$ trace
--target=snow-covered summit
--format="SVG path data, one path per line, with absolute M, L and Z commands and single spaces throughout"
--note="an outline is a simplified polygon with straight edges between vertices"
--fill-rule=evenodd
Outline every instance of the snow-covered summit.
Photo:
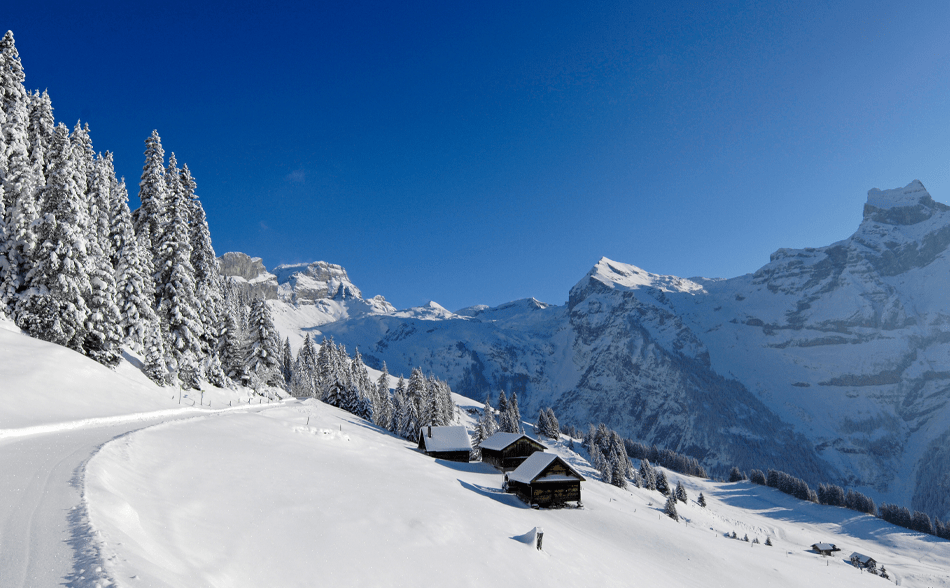
M 602 257 L 587 275 L 574 288 L 581 286 L 590 280 L 595 280 L 611 288 L 634 290 L 642 288 L 653 288 L 662 292 L 698 293 L 703 291 L 703 286 L 691 280 L 675 276 L 654 274 L 636 266 L 615 261 Z
M 278 265 L 274 270 L 278 285 L 278 298 L 288 302 L 306 304 L 319 299 L 330 298 L 330 299 L 363 298 L 361 291 L 350 280 L 346 271 L 342 266 L 321 261 L 310 263 L 288 264 Z
M 905 187 L 885 190 L 871 189 L 868 193 L 868 199 L 864 209 L 864 217 L 865 221 L 895 225 L 914 225 L 929 219 L 938 213 L 950 211 L 950 207 L 934 201 L 923 185 L 919 180 L 915 180 Z
M 877 208 L 883 209 L 908 206 L 914 206 L 918 204 L 923 200 L 932 200 L 926 189 L 919 180 L 915 180 L 903 188 L 899 188 L 882 190 L 875 188 L 868 191 L 868 197 L 867 204 Z

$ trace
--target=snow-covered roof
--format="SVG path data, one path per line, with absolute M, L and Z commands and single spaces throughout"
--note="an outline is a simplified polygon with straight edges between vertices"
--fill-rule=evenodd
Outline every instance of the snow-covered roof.
M 856 552 L 851 554 L 849 560 L 857 560 L 864 565 L 866 565 L 870 562 L 875 560 L 869 556 Z
M 497 450 L 501 450 L 511 445 L 519 439 L 523 437 L 531 441 L 535 441 L 524 434 L 501 432 L 497 432 L 480 443 L 481 449 Z
M 471 451 L 471 444 L 469 436 L 464 426 L 433 426 L 431 429 L 431 436 L 429 436 L 429 427 L 422 427 L 420 434 L 424 440 L 425 452 L 432 452 L 465 451 Z
M 508 480 L 528 484 L 532 483 L 536 481 L 540 482 L 549 481 L 568 481 L 577 480 L 584 481 L 584 478 L 578 473 L 566 462 L 554 453 L 536 452 L 530 456 L 516 469 L 508 475 Z M 536 480 L 545 469 L 552 464 L 555 460 L 559 461 L 571 472 L 577 477 L 555 476 L 547 476 L 541 479 Z
M 835 544 L 827 543 L 817 543 L 812 545 L 813 549 L 820 551 L 832 551 L 838 549 Z

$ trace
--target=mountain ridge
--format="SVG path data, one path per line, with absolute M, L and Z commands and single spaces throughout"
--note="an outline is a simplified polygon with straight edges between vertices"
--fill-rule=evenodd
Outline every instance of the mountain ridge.
M 552 405 L 564 423 L 604 422 L 625 435 L 692 455 L 712 467 L 779 468 L 812 481 L 833 481 L 860 489 L 877 499 L 908 503 L 946 519 L 950 499 L 934 498 L 932 489 L 950 481 L 950 452 L 936 451 L 934 460 L 923 459 L 950 435 L 950 307 L 942 294 L 950 285 L 950 207 L 935 201 L 916 179 L 902 189 L 869 191 L 861 222 L 852 236 L 822 248 L 778 249 L 761 269 L 733 278 L 682 278 L 654 273 L 603 257 L 571 288 L 566 305 L 549 305 L 529 298 L 493 307 L 472 306 L 454 313 L 431 305 L 402 310 L 359 307 L 361 298 L 341 302 L 348 310 L 319 317 L 305 316 L 304 305 L 272 300 L 282 332 L 328 336 L 360 349 L 367 363 L 379 367 L 384 360 L 394 374 L 418 365 L 447 379 L 456 391 L 480 400 L 500 389 L 517 394 L 525 415 Z

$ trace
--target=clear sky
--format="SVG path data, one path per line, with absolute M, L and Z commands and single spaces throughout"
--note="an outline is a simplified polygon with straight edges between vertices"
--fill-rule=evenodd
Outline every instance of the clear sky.
M 30 89 L 49 89 L 58 122 L 89 122 L 96 150 L 111 150 L 135 200 L 146 137 L 157 128 L 166 149 L 191 168 L 208 215 L 216 252 L 239 251 L 263 258 L 266 265 L 321 260 L 342 264 L 365 295 L 382 294 L 400 309 L 435 300 L 450 309 L 528 297 L 563 304 L 570 288 L 604 255 L 664 275 L 730 277 L 754 271 L 779 247 L 822 246 L 849 236 L 859 223 L 868 188 L 896 188 L 919 178 L 937 201 L 950 202 L 950 2 L 583 2 L 346 2 L 94 2 L 15 2 L 3 7 L 0 27 L 14 31 Z

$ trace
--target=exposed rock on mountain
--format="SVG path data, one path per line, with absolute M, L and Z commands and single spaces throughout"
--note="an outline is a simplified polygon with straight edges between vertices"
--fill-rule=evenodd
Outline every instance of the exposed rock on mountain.
M 945 518 L 950 512 L 950 494 L 940 490 L 950 481 L 950 452 L 942 450 L 950 433 L 950 263 L 950 207 L 934 201 L 917 180 L 898 190 L 870 190 L 861 224 L 852 237 L 826 247 L 775 251 L 769 263 L 754 273 L 730 279 L 686 279 L 649 273 L 634 266 L 603 259 L 571 290 L 567 306 L 554 306 L 527 299 L 492 308 L 477 306 L 452 313 L 434 304 L 397 312 L 383 308 L 316 317 L 303 315 L 304 304 L 288 308 L 284 329 L 331 335 L 351 346 L 358 345 L 368 363 L 386 361 L 393 374 L 420 365 L 448 380 L 454 390 L 478 399 L 502 389 L 518 394 L 524 415 L 550 404 L 565 423 L 603 422 L 629 436 L 693 455 L 710 466 L 775 467 L 813 481 L 834 481 L 859 488 L 876 498 L 908 504 Z

